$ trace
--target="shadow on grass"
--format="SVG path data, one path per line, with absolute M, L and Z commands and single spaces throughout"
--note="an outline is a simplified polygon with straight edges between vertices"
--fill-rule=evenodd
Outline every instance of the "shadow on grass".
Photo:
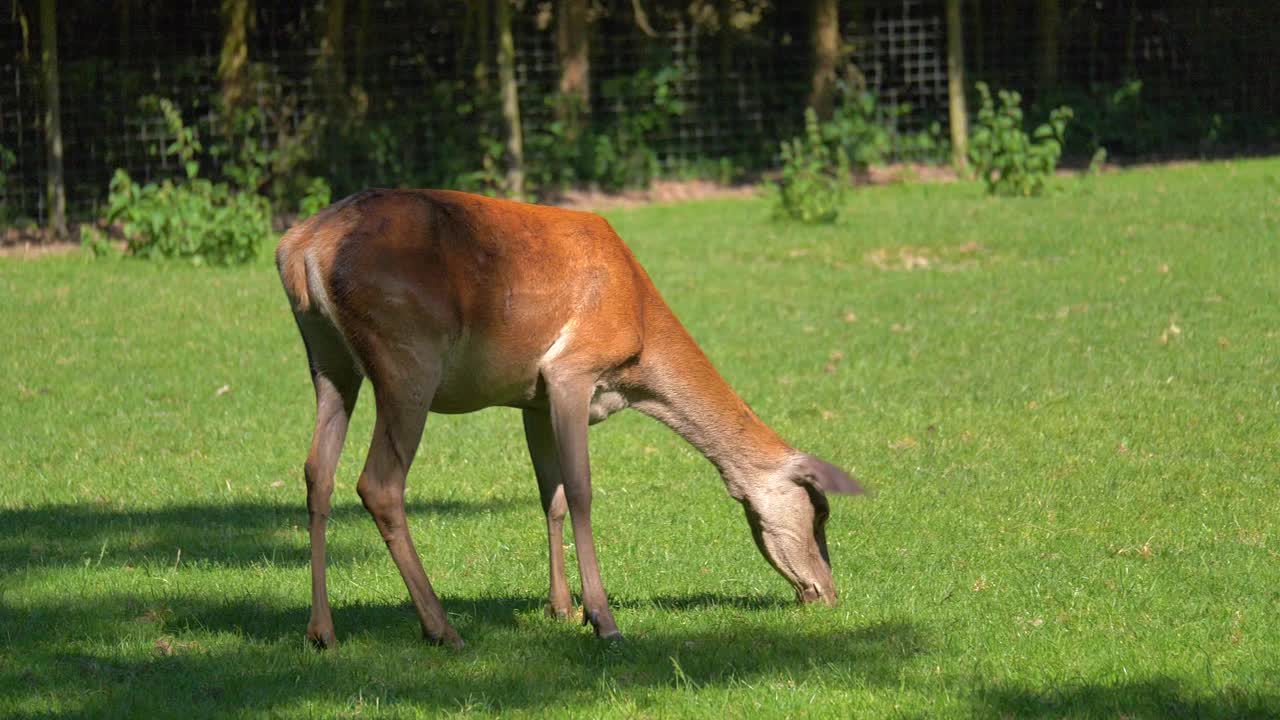
M 0 509 L 0 527 L 8 529 L 0 535 L 0 573 L 27 567 L 54 567 L 85 563 L 114 564 L 173 563 L 180 547 L 185 562 L 205 561 L 226 565 L 245 565 L 267 559 L 274 564 L 308 565 L 305 502 L 300 498 L 295 502 L 249 502 L 188 504 L 139 509 L 124 509 L 87 502 L 73 505 L 49 505 L 15 509 Z M 425 515 L 463 515 L 502 511 L 517 504 L 513 500 L 470 502 L 442 500 L 411 500 L 405 505 L 410 518 Z M 344 502 L 333 507 L 332 523 L 367 523 L 369 533 L 377 533 L 362 507 Z M 530 518 L 537 507 L 535 501 L 530 507 Z
M 1128 718 L 1132 720 L 1160 720 L 1182 718 L 1280 718 L 1280 696 L 1232 688 L 1210 695 L 1187 691 L 1173 678 L 1158 677 L 1113 684 L 1076 683 L 1053 688 L 1021 688 L 1004 686 L 984 688 L 976 692 L 976 711 L 979 716 L 1028 718 L 1095 717 Z
M 765 616 L 697 617 L 688 629 L 636 629 L 621 646 L 596 641 L 586 629 L 540 618 L 541 597 L 454 597 L 446 603 L 469 647 L 460 653 L 427 646 L 416 638 L 416 619 L 402 604 L 358 604 L 334 608 L 341 642 L 337 651 L 318 653 L 303 645 L 306 607 L 268 607 L 241 600 L 220 601 L 203 596 L 177 600 L 154 620 L 123 596 L 89 607 L 68 603 L 24 609 L 21 620 L 0 598 L 0 621 L 9 626 L 7 651 L 0 653 L 0 689 L 11 701 L 27 715 L 44 698 L 60 698 L 60 708 L 34 712 L 45 717 L 184 716 L 362 713 L 417 711 L 429 713 L 469 708 L 493 711 L 553 710 L 559 713 L 623 697 L 629 702 L 653 702 L 653 692 L 666 693 L 760 682 L 804 684 L 815 672 L 879 686 L 897 686 L 901 666 L 927 647 L 914 625 L 893 620 L 854 627 L 792 627 Z M 711 602 L 699 595 L 693 605 Z

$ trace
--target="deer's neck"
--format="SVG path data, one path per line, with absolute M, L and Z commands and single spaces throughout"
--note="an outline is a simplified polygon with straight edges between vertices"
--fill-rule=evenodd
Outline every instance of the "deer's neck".
M 794 451 L 739 398 L 667 307 L 659 302 L 646 313 L 646 335 L 644 348 L 636 368 L 636 392 L 630 403 L 633 407 L 667 425 L 703 454 L 720 472 L 733 496 L 741 499 L 750 479 L 775 469 L 788 460 Z

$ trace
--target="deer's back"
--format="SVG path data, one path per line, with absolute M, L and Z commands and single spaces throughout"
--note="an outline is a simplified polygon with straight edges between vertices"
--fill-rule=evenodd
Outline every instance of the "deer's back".
M 540 373 L 552 352 L 560 363 L 607 364 L 639 351 L 645 284 L 633 256 L 604 220 L 592 214 L 501 200 L 450 191 L 420 190 L 371 190 L 343 199 L 286 233 L 276 254 L 281 276 L 296 312 L 320 313 L 338 326 L 377 384 L 379 365 L 393 363 L 396 354 L 438 354 L 441 378 L 431 409 L 441 412 L 464 412 L 491 405 L 537 405 Z

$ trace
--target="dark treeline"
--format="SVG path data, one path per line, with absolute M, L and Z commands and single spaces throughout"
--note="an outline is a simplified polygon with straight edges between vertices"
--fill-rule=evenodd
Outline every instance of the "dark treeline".
M 959 4 L 964 34 L 965 90 L 978 81 L 1023 91 L 1033 117 L 1065 102 L 1077 111 L 1067 153 L 1086 157 L 1100 144 L 1121 159 L 1258 151 L 1276 142 L 1280 97 L 1280 49 L 1270 36 L 1280 24 L 1280 3 L 1239 0 L 565 0 L 539 2 L 404 0 L 60 0 L 9 0 L 0 18 L 0 221 L 51 220 L 49 113 L 41 17 L 54 10 L 65 196 L 71 215 L 84 217 L 102 204 L 113 171 L 122 167 L 142 181 L 180 173 L 179 161 L 163 153 L 171 130 L 156 109 L 157 99 L 171 99 L 203 144 L 203 169 L 259 191 L 284 211 L 293 207 L 317 177 L 331 185 L 335 196 L 369 185 L 447 186 L 544 197 L 567 185 L 635 186 L 667 173 L 737 180 L 776 166 L 778 141 L 797 132 L 808 104 L 827 117 L 866 92 L 875 97 L 871 118 L 890 129 L 886 159 L 949 161 L 946 4 Z

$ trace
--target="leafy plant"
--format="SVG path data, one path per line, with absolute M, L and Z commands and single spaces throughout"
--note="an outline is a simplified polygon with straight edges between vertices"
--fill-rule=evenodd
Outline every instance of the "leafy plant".
M 220 171 L 221 177 L 239 191 L 263 194 L 279 209 L 297 207 L 312 181 L 321 138 L 329 117 L 316 113 L 306 113 L 300 122 L 296 120 L 298 112 L 296 96 L 286 92 L 278 78 L 269 73 L 265 65 L 253 64 L 250 71 L 256 91 L 249 104 L 229 109 L 218 100 L 208 152 L 210 158 Z
M 660 163 L 655 145 L 659 135 L 668 129 L 672 119 L 685 113 L 685 103 L 676 96 L 676 87 L 684 74 L 678 67 L 668 66 L 655 71 L 642 71 L 631 76 L 610 79 L 603 84 L 602 93 L 607 103 L 614 107 L 610 122 L 594 133 L 589 148 L 590 160 L 585 177 L 607 190 L 618 190 L 630 187 L 647 187 L 660 172 Z
M 879 104 L 874 94 L 865 91 L 855 94 L 846 94 L 845 99 L 834 110 L 830 121 L 822 124 L 821 130 L 824 141 L 845 151 L 852 166 L 861 169 L 883 162 L 892 150 L 892 134 L 889 124 L 879 117 Z M 899 113 L 899 108 L 893 108 L 890 112 Z
M 807 108 L 805 114 L 805 135 L 781 143 L 782 170 L 780 179 L 774 187 L 777 199 L 775 215 L 809 223 L 834 222 L 848 190 L 850 166 L 848 156 L 843 146 L 837 146 L 834 151 L 824 139 L 821 126 L 813 109 Z
M 107 222 L 120 222 L 131 255 L 143 258 L 186 258 L 197 264 L 231 265 L 245 263 L 256 257 L 262 241 L 271 233 L 270 210 L 266 199 L 253 193 L 234 192 L 225 184 L 197 177 L 178 185 L 171 180 L 139 186 L 123 169 L 118 169 L 110 183 Z
M 195 128 L 185 125 L 180 112 L 172 101 L 166 98 L 157 98 L 153 96 L 147 96 L 140 102 L 145 109 L 156 109 L 163 117 L 168 134 L 172 136 L 172 142 L 159 153 L 166 157 L 174 157 L 180 162 L 188 178 L 195 178 L 199 173 L 200 167 L 198 157 L 203 149 Z
M 124 169 L 117 169 L 110 183 L 106 223 L 120 223 L 130 254 L 144 258 L 186 258 L 197 264 L 231 265 L 247 262 L 255 257 L 264 238 L 271 234 L 270 209 L 266 199 L 252 192 L 234 191 L 225 183 L 215 183 L 199 176 L 201 144 L 195 129 L 185 125 L 178 110 L 169 100 L 161 99 L 156 104 L 163 116 L 172 141 L 162 149 L 163 155 L 177 157 L 185 172 L 185 178 L 138 185 Z M 90 247 L 97 253 L 103 238 L 90 232 Z
M 1048 122 L 1037 127 L 1030 136 L 1024 131 L 1020 94 L 1015 91 L 1002 90 L 998 91 L 999 104 L 997 108 L 987 84 L 979 82 L 976 86 L 980 100 L 975 132 L 970 141 L 970 159 L 991 194 L 1014 196 L 1034 196 L 1042 193 L 1046 181 L 1053 173 L 1061 156 L 1064 134 L 1073 112 L 1067 107 L 1059 107 L 1051 112 Z
M 589 118 L 589 112 L 578 96 L 555 93 L 544 98 L 544 105 L 552 119 L 545 123 L 532 123 L 526 136 L 526 186 L 530 191 L 543 196 L 554 195 L 579 182 L 589 179 L 591 174 L 586 165 L 594 139 L 590 127 L 574 127 L 558 118 L 562 115 L 575 116 L 580 119 Z M 492 153 L 486 153 L 485 160 L 489 161 Z
M 840 100 L 834 109 L 830 120 L 822 124 L 823 137 L 833 149 L 843 147 L 855 169 L 863 170 L 872 165 L 881 164 L 892 158 L 944 162 L 949 154 L 949 142 L 945 139 L 940 123 L 932 122 L 925 129 L 914 132 L 903 132 L 898 129 L 914 114 L 910 103 L 882 104 L 874 93 L 864 90 L 854 90 L 844 83 L 840 83 Z
M 308 218 L 328 206 L 331 202 L 332 191 L 329 184 L 325 179 L 317 177 L 311 180 L 299 205 L 299 220 Z

